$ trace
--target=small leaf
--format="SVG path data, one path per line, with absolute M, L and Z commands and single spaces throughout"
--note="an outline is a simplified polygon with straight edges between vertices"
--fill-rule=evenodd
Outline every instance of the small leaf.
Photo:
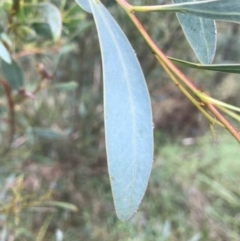
M 240 64 L 217 64 L 203 65 L 191 62 L 185 61 L 178 59 L 170 57 L 168 57 L 171 61 L 184 66 L 192 68 L 199 69 L 215 71 L 230 73 L 240 74 Z
M 70 211 L 77 212 L 78 210 L 78 208 L 74 205 L 69 203 L 56 201 L 44 201 L 46 202 L 42 202 L 41 205 L 44 206 L 52 206 L 57 207 Z
M 37 4 L 26 4 L 24 5 L 25 19 L 26 23 L 32 23 L 30 24 L 37 23 L 46 23 L 49 25 L 54 40 L 58 40 L 61 36 L 62 28 L 62 23 L 61 14 L 57 7 L 50 3 L 41 3 Z
M 170 11 L 174 11 L 184 13 L 189 13 L 203 18 L 207 18 L 217 20 L 233 22 L 240 23 L 240 1 L 238 0 L 205 0 L 201 1 L 197 1 L 187 2 L 177 4 L 167 5 L 163 6 L 162 10 Z
M 18 38 L 19 36 L 23 41 L 28 42 L 34 41 L 35 37 L 36 39 L 36 34 L 35 30 L 25 25 L 25 26 L 23 25 L 21 26 L 17 29 Z
M 8 51 L 2 42 L 0 40 L 0 58 L 4 61 L 9 64 L 11 64 L 11 57 Z
M 87 12 L 92 13 L 91 6 L 90 8 L 89 0 L 76 0 L 76 1 L 83 10 Z
M 41 23 L 37 22 L 39 23 L 32 23 L 31 26 L 38 35 L 44 38 L 48 39 L 52 39 L 53 36 L 49 25 L 46 23 Z
M 59 90 L 64 91 L 72 91 L 76 89 L 78 85 L 76 81 L 69 81 L 71 82 L 64 83 L 60 83 L 51 85 L 51 87 L 50 88 Z
M 216 34 L 217 33 L 216 26 L 214 20 L 200 18 L 200 17 L 193 16 L 189 14 L 185 14 L 177 13 L 178 18 L 181 25 L 184 33 L 188 41 L 196 55 L 199 61 L 203 64 L 210 64 L 213 60 L 215 54 L 216 46 L 216 39 L 217 41 Z M 173 0 L 174 3 L 189 2 L 192 0 Z
M 44 139 L 53 140 L 59 140 L 63 139 L 67 137 L 65 133 L 61 131 L 45 128 L 36 128 L 36 127 L 32 129 L 33 133 L 37 136 Z
M 115 21 L 103 5 L 98 1 L 89 0 L 91 8 L 97 28 L 101 49 L 103 66 L 104 86 L 104 113 L 106 142 L 108 167 L 114 202 L 117 215 L 120 220 L 127 220 L 135 213 L 139 206 L 146 190 L 152 166 L 153 156 L 153 132 L 151 106 L 147 86 L 140 66 L 136 57 L 136 55 L 126 37 Z
M 12 60 L 11 64 L 9 64 L 3 61 L 1 61 L 1 66 L 3 73 L 3 75 L 5 79 L 9 84 L 13 90 L 19 89 L 19 88 L 23 87 L 24 79 L 22 69 L 18 63 L 18 62 L 13 59 Z
M 42 10 L 43 18 L 47 18 L 46 19 L 51 29 L 53 36 L 54 40 L 56 40 L 60 38 L 62 29 L 62 25 L 61 14 L 58 9 L 52 4 L 48 3 L 44 3 L 40 5 L 40 9 Z

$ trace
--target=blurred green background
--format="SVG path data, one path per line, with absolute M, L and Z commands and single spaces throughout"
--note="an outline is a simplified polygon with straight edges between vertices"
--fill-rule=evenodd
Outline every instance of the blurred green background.
M 1 90 L 0 95 L 1 131 L 0 144 L 2 148 L 0 176 L 0 241 L 42 241 L 73 241 L 84 240 L 95 241 L 99 240 L 110 241 L 114 240 L 137 241 L 203 241 L 240 240 L 240 163 L 238 156 L 240 150 L 237 142 L 225 131 L 217 128 L 218 140 L 213 139 L 206 120 L 172 83 L 159 65 L 139 34 L 127 17 L 114 1 L 107 0 L 103 2 L 122 27 L 136 52 L 144 72 L 151 96 L 155 129 L 155 159 L 149 185 L 143 201 L 138 211 L 130 221 L 124 223 L 116 219 L 107 170 L 104 136 L 101 59 L 96 30 L 91 15 L 85 13 L 71 0 L 65 1 L 55 0 L 51 2 L 61 9 L 64 27 L 61 41 L 54 43 L 46 26 L 36 24 L 31 26 L 38 35 L 33 42 L 17 38 L 14 56 L 22 67 L 25 78 L 25 90 L 32 92 L 41 83 L 43 70 L 54 76 L 44 81 L 34 99 L 28 98 L 17 102 L 15 109 L 16 132 L 9 151 L 7 150 L 8 126 L 5 120 L 7 115 L 5 93 Z M 197 61 L 185 38 L 174 14 L 137 14 L 149 33 L 161 49 L 169 56 L 191 61 Z M 238 105 L 240 101 L 238 75 L 203 71 L 181 68 L 184 73 L 199 87 L 214 97 L 232 104 Z M 240 58 L 239 43 L 239 26 L 235 24 L 217 23 L 218 31 L 218 47 L 214 63 L 222 63 L 232 61 L 238 62 Z M 59 205 L 45 205 L 49 201 L 64 202 Z M 146 1 L 130 1 L 135 4 L 146 4 Z M 156 4 L 156 1 L 147 0 L 147 4 Z M 158 0 L 158 4 L 170 2 Z M 74 212 L 75 208 L 71 204 L 76 206 L 78 210 Z M 14 96 L 18 98 L 19 93 Z

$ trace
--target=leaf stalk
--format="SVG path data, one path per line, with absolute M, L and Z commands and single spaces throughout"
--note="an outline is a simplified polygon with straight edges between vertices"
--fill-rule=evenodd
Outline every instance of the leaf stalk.
M 167 73 L 171 79 L 175 84 L 184 94 L 201 112 L 208 120 L 210 122 L 210 126 L 216 124 L 226 128 L 234 137 L 240 143 L 240 134 L 224 117 L 217 109 L 218 108 L 227 113 L 231 113 L 230 116 L 235 116 L 236 117 L 234 112 L 230 112 L 226 109 L 231 109 L 239 112 L 240 109 L 222 102 L 214 99 L 210 97 L 204 93 L 199 89 L 178 69 L 168 58 L 154 42 L 145 29 L 134 13 L 136 11 L 143 11 L 147 12 L 149 10 L 160 10 L 164 8 L 163 6 L 148 6 L 138 7 L 130 5 L 126 0 L 116 0 L 120 6 L 124 9 L 150 48 L 154 55 Z M 193 97 L 179 82 L 183 83 L 191 90 L 194 95 L 200 99 L 199 102 L 195 99 Z M 207 108 L 217 119 L 217 120 L 207 113 L 199 103 L 203 102 Z

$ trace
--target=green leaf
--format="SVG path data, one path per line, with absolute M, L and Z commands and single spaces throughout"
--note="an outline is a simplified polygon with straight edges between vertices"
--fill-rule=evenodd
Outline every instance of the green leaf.
M 62 28 L 62 23 L 61 14 L 57 7 L 50 3 L 41 3 L 37 4 L 25 4 L 24 7 L 25 20 L 27 24 L 40 23 L 46 23 L 49 25 L 54 40 L 58 40 L 61 36 Z
M 89 0 L 92 12 L 93 13 L 98 32 L 102 56 L 104 84 L 104 113 L 106 142 L 108 167 L 114 202 L 117 215 L 120 220 L 127 220 L 137 211 L 146 190 L 152 166 L 153 156 L 153 126 L 150 100 L 147 88 L 143 74 L 135 53 L 123 32 L 109 13 L 100 2 Z
M 83 12 L 80 10 L 78 5 L 73 2 L 71 6 L 69 8 L 64 14 L 64 18 L 66 18 L 79 15 L 81 16 L 85 16 L 85 12 L 83 15 Z
M 11 57 L 8 51 L 2 42 L 0 40 L 0 58 L 4 61 L 9 64 L 11 64 Z
M 185 61 L 178 59 L 170 57 L 168 57 L 171 61 L 184 66 L 192 68 L 199 69 L 215 71 L 230 73 L 240 74 L 240 64 L 219 64 L 203 65 L 191 62 Z
M 176 4 L 170 5 L 166 5 L 161 8 L 161 10 L 171 11 L 175 11 L 183 13 L 188 13 L 204 18 L 208 18 L 210 19 L 226 21 L 240 23 L 240 1 L 238 0 L 206 0 L 202 1 L 195 1 Z
M 54 40 L 58 40 L 61 36 L 62 29 L 62 25 L 61 14 L 57 7 L 56 8 L 53 4 L 47 3 L 43 3 L 38 5 L 38 9 L 42 14 L 43 21 L 45 19 L 48 24 L 49 24 Z
M 61 131 L 55 130 L 48 128 L 40 128 L 34 127 L 36 128 L 32 128 L 33 133 L 38 137 L 41 138 L 49 140 L 61 140 L 66 138 L 67 137 L 66 133 L 65 133 Z
M 79 84 L 75 81 L 70 81 L 66 83 L 60 83 L 51 85 L 51 87 L 50 88 L 59 90 L 64 91 L 72 91 L 76 89 L 78 85 Z
M 2 33 L 6 31 L 7 30 L 8 22 L 8 17 L 6 13 L 2 7 L 0 5 L 0 33 Z
M 13 90 L 19 89 L 19 88 L 23 87 L 24 79 L 22 69 L 18 63 L 18 62 L 13 59 L 12 60 L 11 64 L 6 63 L 5 61 L 1 61 L 1 66 L 3 74 L 3 75 L 5 79 L 9 84 Z
M 217 41 L 216 34 L 217 33 L 216 26 L 214 20 L 205 19 L 188 14 L 184 14 L 178 13 L 177 15 L 180 23 L 182 27 L 184 33 L 188 41 L 196 55 L 199 61 L 203 64 L 210 64 L 213 60 L 215 54 L 216 46 L 216 39 Z M 190 2 L 192 0 L 173 0 L 174 3 Z
M 46 202 L 42 202 L 41 205 L 46 206 L 52 206 L 62 208 L 69 211 L 77 212 L 78 210 L 78 208 L 74 205 L 69 203 L 56 201 L 44 201 Z
M 36 37 L 36 34 L 35 30 L 25 25 L 25 27 L 23 24 L 21 27 L 20 25 L 18 29 L 17 30 L 18 37 L 20 37 L 23 41 L 28 42 L 34 41 Z
M 53 35 L 52 37 L 52 33 L 49 25 L 45 23 L 41 23 L 37 22 L 39 23 L 32 23 L 32 25 L 31 26 L 38 35 L 43 37 L 44 38 L 48 39 L 52 39 Z

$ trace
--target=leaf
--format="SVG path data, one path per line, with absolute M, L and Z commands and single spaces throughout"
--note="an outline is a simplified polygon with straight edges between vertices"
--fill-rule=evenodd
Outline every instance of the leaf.
M 27 24 L 32 23 L 30 24 L 37 23 L 46 23 L 49 25 L 54 40 L 58 40 L 61 36 L 62 28 L 62 23 L 61 14 L 57 7 L 50 3 L 40 3 L 36 4 L 25 4 L 24 7 L 25 20 Z
M 203 65 L 186 61 L 185 61 L 178 59 L 170 57 L 168 57 L 171 61 L 184 66 L 192 68 L 199 69 L 215 71 L 230 73 L 240 74 L 240 64 L 219 64 Z
M 52 206 L 62 208 L 69 211 L 77 212 L 78 210 L 78 208 L 74 205 L 69 203 L 56 201 L 44 201 L 46 202 L 42 202 L 41 205 L 44 206 Z
M 18 37 L 20 37 L 23 41 L 28 42 L 34 41 L 36 37 L 36 34 L 35 30 L 25 25 L 25 27 L 23 24 L 21 27 L 20 25 L 18 29 L 17 30 Z
M 34 134 L 40 138 L 51 140 L 59 140 L 63 139 L 67 137 L 66 133 L 65 133 L 61 131 L 48 128 L 38 128 L 36 127 L 32 129 Z
M 23 75 L 22 68 L 21 68 L 16 60 L 12 59 L 12 60 L 11 64 L 6 63 L 5 61 L 1 61 L 1 66 L 3 73 L 3 75 L 5 79 L 9 84 L 13 90 L 19 89 L 19 88 L 23 87 L 24 79 Z
M 184 14 L 178 13 L 177 15 L 180 23 L 182 27 L 184 33 L 188 41 L 196 55 L 199 61 L 203 64 L 210 64 L 213 60 L 215 54 L 216 46 L 216 39 L 217 41 L 216 34 L 217 33 L 216 26 L 214 20 L 200 18 L 200 17 L 193 16 L 189 14 Z M 189 2 L 192 0 L 173 0 L 174 3 Z
M 8 17 L 6 13 L 2 7 L 1 5 L 0 10 L 0 33 L 2 33 L 6 31 L 7 30 L 8 22 Z
M 66 83 L 60 83 L 51 85 L 51 87 L 49 88 L 56 89 L 62 91 L 71 91 L 76 90 L 77 86 L 78 88 L 78 83 L 75 81 L 70 81 Z
M 202 1 L 197 1 L 187 2 L 177 4 L 169 5 L 162 6 L 161 10 L 170 11 L 175 11 L 185 13 L 189 13 L 203 18 L 207 18 L 217 20 L 233 22 L 240 23 L 240 1 L 238 0 L 206 0 Z
M 61 14 L 58 9 L 58 8 L 53 5 L 54 4 L 46 3 L 41 3 L 43 4 L 38 4 L 38 9 L 42 14 L 43 21 L 45 19 L 48 24 L 49 24 L 54 40 L 58 40 L 60 38 L 62 29 L 62 25 Z
M 9 64 L 11 64 L 11 57 L 8 51 L 2 42 L 0 40 L 0 58 L 4 61 Z
M 50 27 L 47 23 L 41 23 L 37 22 L 39 23 L 32 23 L 32 25 L 31 26 L 38 35 L 43 37 L 44 38 L 48 39 L 52 39 L 53 35 L 52 37 L 52 33 Z
M 87 12 L 92 13 L 91 7 L 89 3 L 89 0 L 76 0 L 76 1 L 83 10 Z
M 1 33 L 0 36 L 2 42 L 6 44 L 8 45 L 6 46 L 12 47 L 13 45 L 12 41 L 11 40 L 10 36 L 9 36 L 5 33 Z
M 153 156 L 153 132 L 151 106 L 148 91 L 142 71 L 137 59 L 136 55 L 126 37 L 110 14 L 100 2 L 90 0 L 89 2 L 93 13 L 98 32 L 102 56 L 104 84 L 104 114 L 106 143 L 108 166 L 109 173 L 114 202 L 117 215 L 120 220 L 127 220 L 135 213 L 139 206 L 146 190 L 152 166 Z M 80 4 L 84 1 L 78 1 Z

